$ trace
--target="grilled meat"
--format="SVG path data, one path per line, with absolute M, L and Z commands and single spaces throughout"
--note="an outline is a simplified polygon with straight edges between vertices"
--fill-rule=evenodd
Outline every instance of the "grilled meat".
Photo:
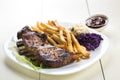
M 22 39 L 22 41 L 17 42 L 17 47 L 24 46 L 26 47 L 23 50 L 23 52 L 22 51 L 20 52 L 24 53 L 23 55 L 25 55 L 27 57 L 31 55 L 34 55 L 35 59 L 32 56 L 31 61 L 35 61 L 38 63 L 34 65 L 39 66 L 40 66 L 41 62 L 44 68 L 45 67 L 50 67 L 54 68 L 66 65 L 72 63 L 74 61 L 76 61 L 72 58 L 74 54 L 71 52 L 69 52 L 63 49 L 50 45 L 47 41 L 47 35 L 38 33 L 38 32 L 33 31 L 27 26 L 26 26 L 20 31 L 19 31 L 17 35 L 18 39 Z M 25 53 L 24 52 L 25 51 Z

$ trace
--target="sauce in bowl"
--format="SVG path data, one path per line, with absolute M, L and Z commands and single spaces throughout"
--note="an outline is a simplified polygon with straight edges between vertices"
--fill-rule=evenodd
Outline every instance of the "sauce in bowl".
M 96 14 L 98 15 L 95 15 L 90 17 L 86 20 L 86 24 L 89 28 L 98 29 L 103 28 L 105 25 L 106 27 L 106 25 L 108 22 L 108 17 L 104 15 Z

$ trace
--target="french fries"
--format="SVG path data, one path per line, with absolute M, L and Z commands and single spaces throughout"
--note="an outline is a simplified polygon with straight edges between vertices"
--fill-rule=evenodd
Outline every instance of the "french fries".
M 82 55 L 86 58 L 89 58 L 89 53 L 86 49 L 85 47 L 81 46 L 73 34 L 71 33 L 72 40 L 78 52 L 79 53 L 84 54 Z
M 79 60 L 80 60 L 80 58 L 89 58 L 90 56 L 89 52 L 88 52 L 84 46 L 81 46 L 75 37 L 73 33 L 63 27 L 56 22 L 58 21 L 50 21 L 49 19 L 47 23 L 44 23 L 40 22 L 42 23 L 37 22 L 35 27 L 32 26 L 31 28 L 35 31 L 39 31 L 38 32 L 47 34 L 47 39 L 49 43 L 57 47 L 58 47 L 68 50 L 70 52 L 76 53 L 79 54 L 79 57 L 77 55 L 73 57 L 75 58 Z
M 58 28 L 52 26 L 47 24 L 41 23 L 39 24 L 47 29 L 53 30 L 54 31 L 58 31 Z
M 47 36 L 47 37 L 48 43 L 49 41 L 52 45 L 56 46 L 57 44 L 51 37 Z
M 35 27 L 31 26 L 32 29 L 41 33 L 42 33 L 44 32 L 37 27 Z
M 60 37 L 55 34 L 51 34 L 53 35 L 51 36 L 57 43 L 61 44 L 65 44 L 65 42 L 64 41 L 60 39 Z

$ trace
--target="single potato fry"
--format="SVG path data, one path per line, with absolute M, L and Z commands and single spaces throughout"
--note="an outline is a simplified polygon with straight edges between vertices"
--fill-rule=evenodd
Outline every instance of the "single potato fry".
M 66 43 L 65 37 L 63 35 L 63 30 L 60 29 L 59 31 L 60 39 Z
M 67 48 L 70 52 L 74 52 L 73 49 L 71 37 L 70 33 L 67 29 L 66 31 L 66 33 L 67 39 L 66 37 L 67 41 Z
M 77 49 L 74 43 L 73 45 L 73 49 L 75 53 L 78 53 Z

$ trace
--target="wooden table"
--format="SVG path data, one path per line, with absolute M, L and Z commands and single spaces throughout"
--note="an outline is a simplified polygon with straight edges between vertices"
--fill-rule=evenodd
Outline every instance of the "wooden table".
M 116 80 L 120 79 L 120 63 L 119 65 L 120 57 L 120 38 L 119 34 L 120 34 L 119 30 L 120 24 L 120 1 L 118 0 L 0 0 L 0 80 Z M 14 32 L 20 28 L 21 28 L 28 24 L 35 23 L 38 21 L 56 20 L 64 22 L 81 23 L 85 23 L 85 20 L 90 16 L 95 14 L 104 14 L 108 16 L 109 18 L 109 22 L 108 26 L 105 30 L 100 33 L 102 33 L 107 36 L 110 40 L 110 45 L 108 50 L 104 56 L 94 64 L 86 69 L 82 71 L 70 75 L 58 76 L 48 75 L 37 73 L 32 73 L 28 70 L 26 70 L 22 67 L 7 59 L 5 53 L 3 49 L 3 46 L 6 41 Z M 33 74 L 32 75 L 32 76 L 29 75 Z

